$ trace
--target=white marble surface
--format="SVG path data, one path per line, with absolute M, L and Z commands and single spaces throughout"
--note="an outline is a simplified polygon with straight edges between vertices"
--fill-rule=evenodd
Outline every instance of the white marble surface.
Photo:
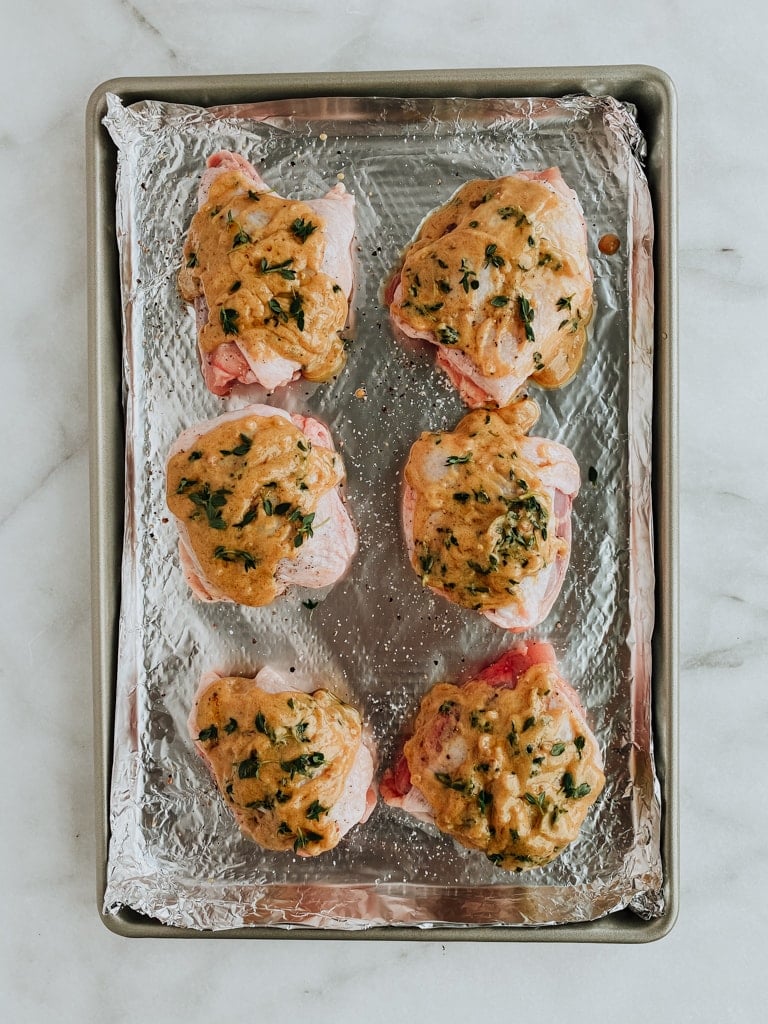
M 766 17 L 763 0 L 689 3 L 672 0 L 510 3 L 499 0 L 341 0 L 214 4 L 203 0 L 43 0 L 38 4 L 4 5 L 0 158 L 2 181 L 2 307 L 5 320 L 1 414 L 4 474 L 0 500 L 0 552 L 3 585 L 2 670 L 5 717 L 2 869 L 5 919 L 0 985 L 7 1019 L 16 1022 L 242 1019 L 371 1022 L 541 1018 L 569 1020 L 758 1022 L 765 1019 L 767 938 L 765 768 L 768 570 L 762 518 L 768 502 L 763 441 L 768 350 L 762 305 L 768 286 L 763 250 L 768 221 L 759 171 L 768 156 L 762 103 L 766 87 Z M 590 64 L 649 63 L 667 70 L 679 89 L 681 459 L 681 724 L 682 872 L 680 920 L 669 936 L 649 946 L 313 942 L 129 941 L 107 932 L 96 913 L 91 715 L 85 306 L 84 107 L 94 86 L 119 75 Z

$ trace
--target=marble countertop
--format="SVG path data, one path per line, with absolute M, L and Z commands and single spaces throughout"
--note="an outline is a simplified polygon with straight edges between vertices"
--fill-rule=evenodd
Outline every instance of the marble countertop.
M 767 350 L 759 307 L 768 287 L 761 237 L 768 232 L 767 203 L 753 176 L 768 152 L 763 125 L 766 25 L 763 3 L 743 0 L 724 13 L 723 4 L 649 1 L 629 11 L 607 0 L 567 6 L 553 0 L 525 6 L 504 2 L 309 0 L 219 5 L 183 0 L 106 0 L 96 8 L 80 0 L 15 7 L 4 28 L 2 134 L 2 307 L 8 323 L 0 408 L 6 480 L 0 502 L 0 556 L 4 589 L 0 663 L 10 726 L 4 749 L 6 840 L 1 851 L 6 913 L 0 983 L 9 1021 L 196 1020 L 218 1013 L 262 1021 L 289 1015 L 324 1022 L 478 1019 L 481 1013 L 512 1020 L 527 1014 L 581 1020 L 750 1022 L 764 1019 L 767 903 L 762 875 L 768 831 L 760 805 L 762 732 L 768 724 L 764 679 L 768 668 L 768 552 L 758 525 L 768 500 L 761 427 Z M 681 911 L 676 928 L 657 944 L 629 946 L 497 943 L 130 941 L 106 931 L 97 914 L 91 709 L 84 127 L 86 99 L 99 82 L 118 76 L 338 70 L 607 64 L 655 64 L 672 77 L 679 93 L 680 271 L 681 663 Z M 758 541 L 741 551 L 753 528 Z

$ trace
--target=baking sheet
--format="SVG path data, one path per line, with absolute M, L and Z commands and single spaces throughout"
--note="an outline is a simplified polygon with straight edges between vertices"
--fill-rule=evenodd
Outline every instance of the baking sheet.
M 657 802 L 650 772 L 648 600 L 630 604 L 630 545 L 634 545 L 636 568 L 650 565 L 649 535 L 627 531 L 631 473 L 639 506 L 649 512 L 650 310 L 633 303 L 628 263 L 614 258 L 598 271 L 598 314 L 584 372 L 564 393 L 536 393 L 543 407 L 540 431 L 572 445 L 585 474 L 568 588 L 540 635 L 553 641 L 566 674 L 582 691 L 616 773 L 582 842 L 550 869 L 512 878 L 384 808 L 329 861 L 273 862 L 227 830 L 226 816 L 182 728 L 201 668 L 222 657 L 230 671 L 253 670 L 266 661 L 329 681 L 343 677 L 352 685 L 376 732 L 385 762 L 402 720 L 437 678 L 463 678 L 509 645 L 509 638 L 422 591 L 401 550 L 397 512 L 397 473 L 418 430 L 453 425 L 463 409 L 432 366 L 432 354 L 395 347 L 378 301 L 378 288 L 422 216 L 467 178 L 558 162 L 586 207 L 593 246 L 607 216 L 627 247 L 630 226 L 647 258 L 650 237 L 631 215 L 636 201 L 647 219 L 647 195 L 636 189 L 641 138 L 625 109 L 613 102 L 578 99 L 564 104 L 384 101 L 373 112 L 357 101 L 318 101 L 286 122 L 272 103 L 270 123 L 215 118 L 179 108 L 169 126 L 167 106 L 145 104 L 136 138 L 121 145 L 122 252 L 128 315 L 126 319 L 129 447 L 129 495 L 137 499 L 129 514 L 117 723 L 108 908 L 127 905 L 175 924 L 225 928 L 243 922 L 362 926 L 380 923 L 531 923 L 589 919 L 630 903 L 646 916 L 661 913 Z M 332 386 L 295 386 L 280 405 L 315 412 L 331 424 L 347 461 L 350 503 L 362 532 L 361 559 L 352 576 L 308 616 L 297 595 L 266 612 L 190 605 L 175 561 L 173 532 L 162 524 L 162 470 L 166 446 L 179 428 L 225 407 L 198 380 L 192 324 L 174 291 L 180 239 L 193 209 L 196 177 L 208 151 L 227 144 L 262 163 L 263 174 L 280 192 L 307 197 L 343 176 L 360 201 L 358 314 L 348 368 Z M 184 845 L 201 827 L 216 839 L 203 851 Z M 644 573 L 633 581 L 632 602 L 653 581 Z M 600 166 L 589 170 L 584 156 L 596 140 Z M 591 183 L 592 209 L 573 173 Z M 599 474 L 591 492 L 585 476 L 589 465 Z M 392 191 L 397 179 L 407 183 L 408 195 Z M 125 728 L 135 710 L 137 730 Z M 368 398 L 353 397 L 364 385 Z

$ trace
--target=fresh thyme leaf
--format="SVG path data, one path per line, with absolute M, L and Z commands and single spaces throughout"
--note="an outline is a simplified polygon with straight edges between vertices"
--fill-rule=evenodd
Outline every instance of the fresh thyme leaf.
M 240 521 L 232 525 L 236 528 L 242 528 L 248 525 L 256 519 L 258 514 L 258 506 L 253 506 L 247 510 Z
M 274 796 L 265 796 L 260 799 L 245 804 L 246 808 L 255 810 L 266 811 L 274 810 L 275 800 Z
M 492 793 L 481 789 L 477 799 L 479 809 L 481 814 L 485 814 L 493 799 Z
M 492 243 L 486 246 L 485 253 L 484 267 L 492 266 L 498 268 L 504 266 L 505 262 L 504 258 L 497 252 L 498 246 Z
M 223 728 L 225 733 L 230 734 L 237 730 L 238 726 L 238 721 L 231 716 L 228 722 Z
M 240 332 L 236 321 L 239 319 L 239 312 L 231 308 L 221 308 L 219 316 L 222 329 L 225 335 L 236 335 Z
M 437 334 L 441 342 L 448 344 L 456 344 L 459 340 L 459 334 L 458 330 L 451 326 L 443 324 L 437 328 Z
M 289 308 L 289 314 L 296 322 L 299 331 L 303 331 L 305 324 L 305 315 L 303 309 L 303 300 L 299 292 L 293 292 Z
M 276 734 L 273 728 L 270 726 L 262 712 L 258 712 L 255 718 L 255 727 L 258 732 L 264 735 L 274 744 L 276 740 Z
M 501 294 L 490 298 L 490 304 L 491 306 L 499 308 L 507 306 L 510 300 L 508 296 L 502 295 Z
M 303 243 L 318 227 L 310 220 L 305 221 L 303 218 L 296 218 L 291 225 L 291 232 Z
M 295 835 L 296 836 L 293 848 L 295 852 L 312 842 L 318 842 L 322 840 L 322 835 L 310 830 L 303 830 L 297 827 Z
M 306 818 L 309 820 L 318 821 L 321 814 L 327 813 L 330 808 L 322 806 L 317 799 L 314 799 L 307 809 L 306 814 Z
M 445 462 L 446 467 L 459 464 L 466 464 L 472 460 L 472 453 L 470 452 L 460 456 L 454 455 L 448 457 Z
M 220 454 L 227 456 L 229 455 L 242 456 L 246 455 L 251 449 L 252 445 L 252 439 L 248 436 L 240 432 L 240 437 L 241 443 L 230 450 L 220 450 Z
M 579 755 L 579 759 L 581 759 L 583 750 L 585 745 L 585 738 L 581 735 L 574 738 L 574 744 Z
M 216 725 L 214 723 L 200 732 L 197 740 L 204 742 L 215 740 L 218 738 L 218 730 Z
M 443 279 L 436 280 L 436 283 L 438 288 L 442 293 L 446 294 L 451 292 L 452 290 L 451 286 L 447 280 Z
M 310 777 L 313 769 L 322 766 L 325 762 L 325 755 L 321 752 L 314 752 L 309 754 L 302 754 L 292 760 L 280 762 L 280 766 L 283 771 L 289 773 L 291 780 L 297 774 Z
M 571 772 L 565 772 L 562 777 L 561 784 L 563 790 L 567 798 L 575 799 L 579 799 L 589 794 L 591 790 L 590 784 L 586 782 L 576 786 Z
M 434 775 L 435 779 L 447 788 L 470 796 L 475 789 L 471 780 L 454 779 L 449 774 L 436 772 Z
M 507 206 L 505 207 L 500 207 L 497 211 L 501 219 L 505 220 L 515 218 L 515 226 L 519 227 L 523 224 L 529 222 L 526 216 L 519 208 L 512 206 Z
M 486 854 L 487 858 L 493 865 L 498 866 L 503 864 L 504 858 L 503 854 L 494 853 Z
M 556 304 L 556 308 L 559 310 L 566 309 L 571 310 L 571 300 L 573 297 L 573 295 L 565 297 L 559 298 Z
M 534 351 L 533 356 L 534 365 L 534 369 L 537 371 L 544 369 L 544 365 L 541 352 Z
M 233 294 L 240 290 L 242 283 L 240 280 L 235 280 L 229 289 L 229 294 Z
M 260 195 L 257 191 L 249 189 L 247 193 L 250 200 L 256 201 L 260 201 Z
M 190 479 L 183 476 L 180 480 L 175 493 L 178 494 L 184 494 L 186 490 L 198 483 L 198 479 Z
M 535 336 L 532 325 L 535 315 L 535 311 L 526 297 L 521 294 L 518 298 L 519 313 L 525 329 L 526 340 L 530 342 L 535 341 Z
M 306 734 L 309 724 L 307 721 L 303 720 L 292 727 L 293 734 L 297 741 L 302 742 L 310 742 L 310 740 Z
M 482 717 L 481 712 L 473 711 L 470 716 L 470 726 L 485 734 L 491 733 L 493 729 L 492 723 Z
M 260 269 L 263 274 L 277 273 L 285 280 L 296 280 L 296 272 L 290 268 L 294 260 L 290 258 L 278 264 L 270 264 L 266 258 L 262 258 L 260 262 Z
M 252 751 L 249 757 L 238 764 L 238 777 L 242 779 L 257 778 L 260 768 L 260 760 L 256 752 Z
M 475 572 L 483 576 L 488 575 L 496 569 L 496 565 L 489 564 L 489 567 L 484 567 L 476 561 L 472 560 L 467 560 L 467 566 Z
M 427 575 L 433 567 L 434 561 L 434 556 L 429 552 L 428 552 L 419 556 L 419 560 L 423 575 Z
M 534 795 L 528 792 L 524 793 L 524 799 L 531 805 L 537 807 L 542 814 L 546 812 L 548 804 L 548 798 L 544 792 L 539 793 L 538 795 Z
M 308 599 L 302 602 L 303 606 L 311 610 L 312 610 L 318 606 L 320 602 L 316 600 Z
M 291 506 L 290 502 L 281 502 L 276 505 L 274 509 L 274 514 L 282 516 L 287 514 L 290 510 Z
M 595 483 L 598 478 L 598 474 L 596 469 L 594 466 L 590 466 L 588 470 L 588 478 L 591 483 Z
M 466 503 L 469 499 L 471 495 L 467 492 L 457 492 L 452 495 L 453 499 L 461 503 Z
M 186 268 L 195 268 L 198 264 L 198 258 L 196 253 L 192 252 L 188 258 L 186 262 Z
M 274 320 L 275 325 L 279 322 L 288 323 L 288 314 L 283 309 L 277 299 L 271 298 L 267 304 L 273 315 L 272 317 L 268 317 L 265 321 Z
M 235 248 L 243 245 L 248 244 L 252 241 L 251 236 L 240 227 L 234 236 L 232 248 Z
M 211 528 L 221 530 L 226 529 L 226 524 L 221 515 L 220 509 L 226 505 L 226 496 L 232 492 L 224 487 L 212 492 L 209 484 L 205 483 L 198 491 L 189 493 L 187 496 L 196 507 L 196 512 L 192 516 L 196 518 L 200 511 L 204 512 Z
M 250 553 L 244 550 L 238 549 L 229 549 L 222 545 L 218 545 L 214 551 L 214 557 L 228 563 L 234 563 L 238 561 L 242 561 L 246 572 L 257 567 L 258 563 L 255 557 Z
M 564 752 L 565 748 L 565 743 L 559 742 L 553 745 L 550 752 L 552 756 L 560 756 Z
M 190 453 L 188 457 L 188 461 L 192 462 L 198 460 L 202 458 L 202 452 L 197 450 Z
M 301 547 L 305 538 L 313 536 L 313 530 L 312 525 L 315 517 L 315 513 L 304 514 L 301 509 L 296 508 L 289 518 L 289 521 L 299 522 L 298 531 L 294 538 L 294 547 Z
M 476 273 L 472 270 L 470 266 L 464 258 L 462 257 L 460 267 L 462 274 L 459 283 L 467 295 L 471 289 L 476 290 L 479 286 Z
M 452 708 L 456 707 L 456 702 L 448 700 L 442 703 L 439 708 L 438 711 L 439 714 L 444 715 L 450 714 Z

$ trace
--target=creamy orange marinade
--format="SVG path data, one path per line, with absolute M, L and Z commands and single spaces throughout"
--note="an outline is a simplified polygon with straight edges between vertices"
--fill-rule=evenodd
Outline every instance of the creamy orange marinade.
M 591 277 L 579 220 L 560 194 L 542 182 L 513 176 L 490 180 L 471 180 L 447 204 L 429 215 L 407 252 L 401 274 L 402 296 L 395 312 L 415 330 L 433 332 L 437 343 L 465 353 L 485 377 L 502 376 L 511 370 L 514 353 L 504 339 L 514 338 L 517 344 L 530 347 L 533 363 L 532 379 L 544 387 L 558 387 L 568 381 L 580 366 L 592 307 Z
M 462 687 L 439 683 L 422 700 L 412 739 L 404 747 L 412 784 L 420 790 L 431 807 L 436 825 L 466 847 L 483 851 L 497 866 L 521 871 L 548 863 L 576 838 L 586 815 L 605 783 L 598 746 L 566 698 L 557 694 L 562 681 L 551 665 L 537 665 L 525 672 L 514 689 L 494 687 L 478 679 Z
M 315 512 L 320 498 L 343 479 L 341 459 L 327 448 L 316 446 L 287 417 L 248 415 L 216 426 L 169 459 L 167 475 L 167 505 L 184 526 L 188 541 L 207 580 L 233 600 L 251 606 L 267 605 L 284 589 L 276 581 L 276 571 L 280 560 L 295 558 L 315 527 Z
M 254 685 L 252 678 L 230 677 L 217 680 L 203 691 L 190 721 L 192 735 L 215 776 L 216 783 L 244 833 L 269 850 L 291 850 L 312 855 L 334 848 L 340 840 L 340 828 L 331 813 L 341 796 L 361 742 L 362 731 L 359 713 L 325 689 L 311 695 L 296 691 L 268 693 Z
M 182 297 L 189 302 L 204 294 L 208 308 L 208 320 L 199 333 L 200 350 L 208 354 L 225 343 L 236 342 L 254 363 L 268 361 L 275 355 L 299 363 L 307 380 L 326 381 L 345 364 L 345 348 L 340 335 L 347 318 L 347 299 L 338 283 L 320 270 L 326 247 L 325 220 L 304 203 L 282 198 L 269 191 L 257 191 L 240 170 L 223 171 L 211 184 L 207 200 L 194 216 L 184 248 L 184 264 L 178 280 Z
M 533 464 L 524 458 L 520 449 L 525 432 L 536 419 L 537 405 L 528 400 L 499 411 L 479 410 L 467 414 L 453 431 L 424 433 L 413 446 L 405 469 L 405 481 L 412 491 L 413 521 L 412 565 L 425 585 L 449 592 L 452 601 L 475 610 L 493 609 L 514 603 L 517 585 L 526 577 L 536 575 L 568 548 L 564 540 L 556 536 L 551 496 L 543 485 Z

